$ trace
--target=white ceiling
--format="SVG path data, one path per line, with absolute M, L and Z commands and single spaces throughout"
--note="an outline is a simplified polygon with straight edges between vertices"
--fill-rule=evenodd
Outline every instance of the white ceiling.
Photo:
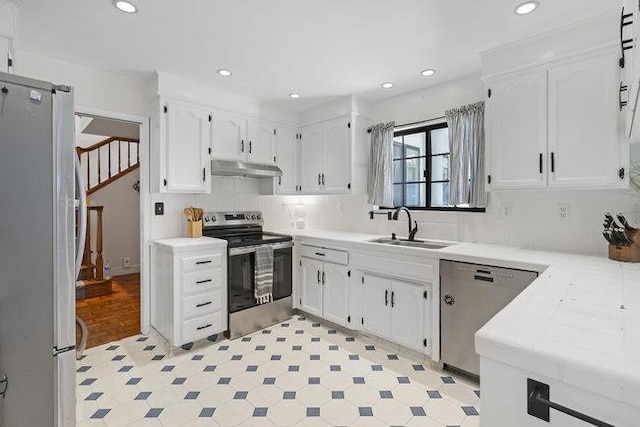
M 528 16 L 516 16 L 513 11 L 519 0 L 132 0 L 141 10 L 135 15 L 126 15 L 115 9 L 110 0 L 17 0 L 19 8 L 18 28 L 20 49 L 102 69 L 144 72 L 158 70 L 177 74 L 222 88 L 272 102 L 294 110 L 328 97 L 356 94 L 379 99 L 480 72 L 479 52 L 522 38 L 620 9 L 621 0 L 540 0 L 542 7 Z M 425 68 L 438 69 L 435 77 L 423 78 L 418 72 Z M 231 78 L 220 78 L 215 71 L 224 67 L 235 73 Z M 380 83 L 390 80 L 397 85 L 391 90 L 380 89 Z M 289 100 L 286 95 L 293 91 L 301 93 L 303 100 Z

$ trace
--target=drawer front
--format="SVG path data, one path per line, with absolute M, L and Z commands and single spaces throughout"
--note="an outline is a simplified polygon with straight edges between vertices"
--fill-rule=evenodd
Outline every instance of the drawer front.
M 217 290 L 213 292 L 205 294 L 182 298 L 182 319 L 189 319 L 219 311 L 222 309 L 222 290 Z
M 195 341 L 223 331 L 224 328 L 223 315 L 222 311 L 188 320 L 182 322 L 182 344 Z
M 222 254 L 209 253 L 207 254 L 202 254 L 196 255 L 184 256 L 180 258 L 181 268 L 183 272 L 195 271 L 214 268 L 222 266 Z M 226 256 L 226 253 L 223 255 Z
M 222 272 L 220 268 L 216 268 L 200 272 L 185 274 L 182 275 L 182 294 L 184 295 L 193 293 L 210 291 L 216 288 L 222 288 Z
M 348 252 L 346 251 L 331 249 L 315 246 L 306 245 L 302 245 L 300 250 L 301 256 L 314 259 L 345 265 L 347 265 L 349 256 Z

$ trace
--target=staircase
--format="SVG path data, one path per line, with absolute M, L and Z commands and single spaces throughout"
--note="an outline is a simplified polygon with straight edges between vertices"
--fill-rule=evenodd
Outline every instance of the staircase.
M 112 183 L 136 169 L 140 166 L 139 155 L 139 140 L 125 138 L 111 137 L 85 148 L 76 146 L 76 151 L 83 169 L 86 168 L 87 197 Z M 84 281 L 84 286 L 76 288 L 76 299 L 81 299 L 112 294 L 112 278 L 104 278 L 103 233 L 103 220 L 104 206 L 87 206 L 87 231 L 79 281 Z M 96 233 L 95 240 L 91 236 L 92 224 L 95 224 Z

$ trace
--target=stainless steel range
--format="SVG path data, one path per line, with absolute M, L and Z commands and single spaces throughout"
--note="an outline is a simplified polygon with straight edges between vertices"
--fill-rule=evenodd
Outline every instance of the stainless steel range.
M 226 337 L 234 339 L 285 320 L 292 316 L 292 237 L 263 231 L 263 219 L 261 211 L 249 212 L 206 212 L 203 218 L 203 236 L 228 240 L 228 294 L 229 330 Z M 272 300 L 261 305 L 256 297 L 256 249 L 269 246 L 273 251 L 273 265 Z

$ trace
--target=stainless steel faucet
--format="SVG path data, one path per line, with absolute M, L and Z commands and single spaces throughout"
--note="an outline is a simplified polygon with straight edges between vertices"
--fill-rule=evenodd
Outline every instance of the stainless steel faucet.
M 398 220 L 399 214 L 400 211 L 404 211 L 407 213 L 408 219 L 408 240 L 413 241 L 418 230 L 418 226 L 417 221 L 414 221 L 415 225 L 416 226 L 412 228 L 412 222 L 411 215 L 409 209 L 403 206 L 401 206 L 396 209 L 393 215 L 393 220 Z

